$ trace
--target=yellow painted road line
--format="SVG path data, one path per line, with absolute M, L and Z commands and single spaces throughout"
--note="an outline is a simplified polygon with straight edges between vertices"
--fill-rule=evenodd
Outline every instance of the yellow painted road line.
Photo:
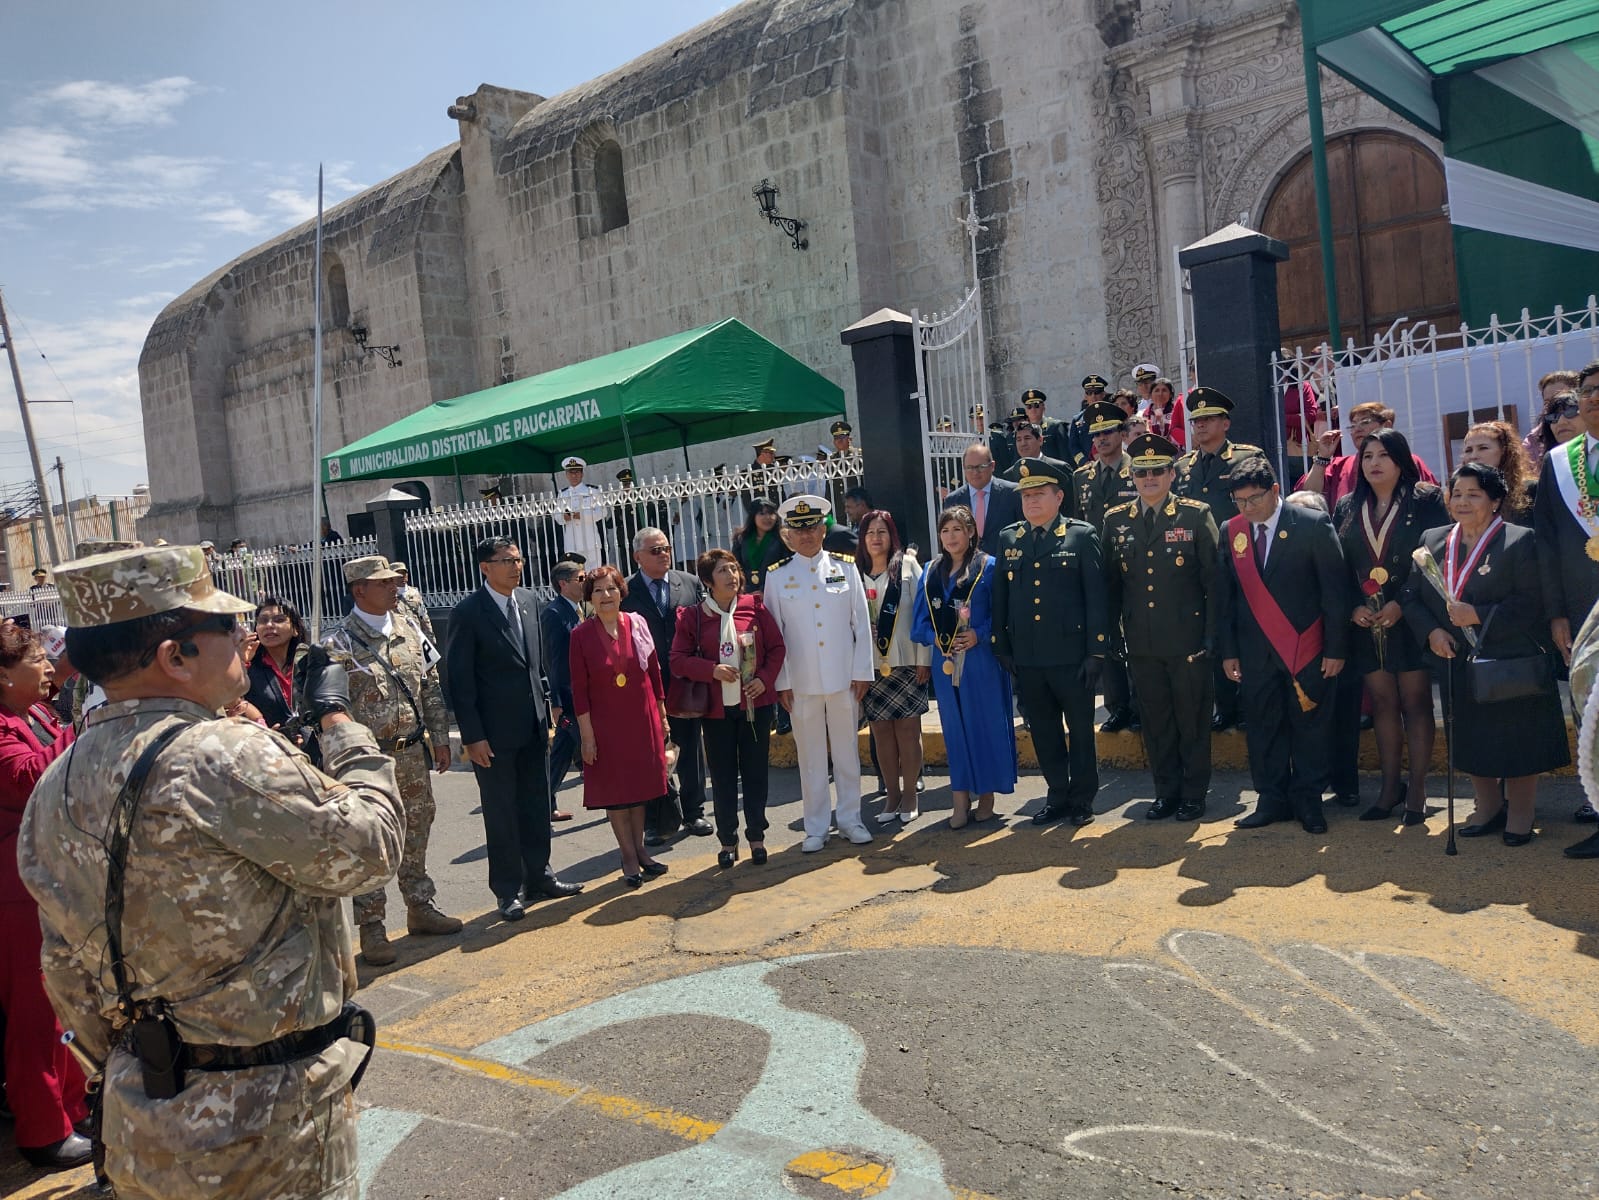
M 723 1123 L 700 1118 L 665 1107 L 650 1106 L 627 1097 L 602 1093 L 568 1082 L 542 1078 L 489 1059 L 380 1037 L 376 1044 L 383 1050 L 434 1061 L 470 1074 L 554 1096 L 608 1118 L 646 1128 L 658 1130 L 691 1143 L 704 1143 L 723 1128 Z M 828 1150 L 818 1150 L 799 1156 L 784 1167 L 787 1172 L 817 1180 L 849 1196 L 872 1197 L 885 1190 L 894 1173 L 891 1167 L 868 1159 Z M 952 1200 L 997 1200 L 984 1192 L 951 1187 Z

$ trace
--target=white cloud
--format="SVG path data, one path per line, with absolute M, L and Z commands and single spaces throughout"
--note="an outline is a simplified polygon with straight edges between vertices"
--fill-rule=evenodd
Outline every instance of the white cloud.
M 185 76 L 171 76 L 135 86 L 96 80 L 72 81 L 47 90 L 42 99 L 86 124 L 123 128 L 145 125 L 171 124 L 174 111 L 199 90 L 199 83 Z
M 272 226 L 273 222 L 261 215 L 252 213 L 237 204 L 200 213 L 200 219 L 224 232 L 248 235 L 259 234 Z
M 49 189 L 60 189 L 79 186 L 93 179 L 94 167 L 87 153 L 88 145 L 84 140 L 62 130 L 21 125 L 8 128 L 0 127 L 0 177 L 31 186 Z

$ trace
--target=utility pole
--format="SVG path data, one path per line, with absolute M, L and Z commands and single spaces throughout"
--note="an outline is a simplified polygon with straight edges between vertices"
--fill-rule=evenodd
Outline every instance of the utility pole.
M 62 501 L 64 518 L 68 541 L 75 550 L 78 542 L 75 530 L 74 520 L 71 513 L 64 471 L 64 464 L 62 458 L 58 455 L 53 468 L 57 472 Z
M 3 341 L 8 357 L 20 411 L 23 430 L 29 451 L 50 554 L 52 566 L 65 560 L 61 554 L 51 513 L 49 496 L 34 434 L 17 356 L 3 301 L 3 294 L 0 294 L 0 337 Z

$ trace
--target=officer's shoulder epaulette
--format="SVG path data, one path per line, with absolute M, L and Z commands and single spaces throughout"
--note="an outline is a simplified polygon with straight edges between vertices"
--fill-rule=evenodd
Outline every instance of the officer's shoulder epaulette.
M 828 550 L 827 553 L 832 557 L 838 561 L 854 565 L 856 561 L 854 555 L 833 550 Z
M 768 575 L 773 571 L 783 567 L 789 564 L 796 555 L 791 552 L 768 564 L 765 570 Z
M 1175 496 L 1171 498 L 1174 499 L 1179 507 L 1185 507 L 1193 509 L 1209 511 L 1210 506 L 1207 502 L 1186 497 Z
M 1236 456 L 1246 458 L 1266 455 L 1262 448 L 1245 443 L 1231 442 L 1230 447 Z
M 1106 510 L 1105 516 L 1107 519 L 1112 516 L 1120 513 L 1124 513 L 1129 516 L 1133 515 L 1133 510 L 1138 501 L 1135 500 L 1121 503 Z
M 1094 468 L 1098 465 L 1097 462 L 1090 462 L 1080 467 L 1075 468 L 1073 472 L 1074 477 L 1079 477 L 1086 478 L 1091 477 L 1094 472 Z

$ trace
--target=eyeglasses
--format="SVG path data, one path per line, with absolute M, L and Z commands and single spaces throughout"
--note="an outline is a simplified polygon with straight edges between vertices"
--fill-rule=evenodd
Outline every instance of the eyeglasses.
M 1551 407 L 1545 413 L 1543 419 L 1548 423 L 1553 423 L 1563 417 L 1573 417 L 1579 415 L 1580 407 L 1578 403 L 1570 401 L 1566 401 Z
M 1131 475 L 1135 478 L 1148 478 L 1164 475 L 1168 468 L 1162 467 L 1135 467 L 1131 469 Z
M 1580 386 L 1577 390 L 1578 395 L 1585 398 L 1593 395 L 1599 392 L 1599 384 L 1591 384 L 1584 386 Z
M 518 556 L 516 557 L 492 558 L 487 562 L 494 565 L 513 564 L 520 566 L 526 561 L 523 557 Z
M 995 465 L 991 462 L 985 462 L 974 464 L 963 464 L 963 470 L 968 473 L 982 473 L 992 471 Z
M 1044 403 L 1039 401 L 1029 401 L 1025 403 L 1024 407 L 1029 410 L 1044 408 Z
M 669 544 L 645 547 L 643 552 L 655 555 L 669 555 L 671 551 Z
M 231 614 L 211 614 L 190 626 L 181 636 L 200 633 L 213 633 L 230 636 L 239 634 L 241 629 L 237 615 Z
M 1264 499 L 1268 498 L 1273 494 L 1268 490 L 1246 496 L 1233 492 L 1233 500 L 1236 506 L 1240 509 L 1251 507 Z

